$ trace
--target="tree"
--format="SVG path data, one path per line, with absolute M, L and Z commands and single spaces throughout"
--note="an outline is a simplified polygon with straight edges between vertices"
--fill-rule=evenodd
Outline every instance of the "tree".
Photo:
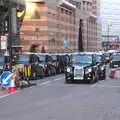
M 46 53 L 45 47 L 43 46 L 42 45 L 41 53 Z
M 36 48 L 39 46 L 34 44 L 32 45 L 31 46 L 29 52 L 36 53 L 37 52 Z

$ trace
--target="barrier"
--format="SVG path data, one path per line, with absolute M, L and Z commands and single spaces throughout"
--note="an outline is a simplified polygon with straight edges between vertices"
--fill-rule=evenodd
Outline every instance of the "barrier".
M 8 71 L 4 71 L 1 75 L 0 81 L 1 83 L 1 87 L 4 88 L 8 87 L 11 83 L 12 73 Z
M 109 77 L 113 79 L 120 79 L 120 68 L 115 68 L 117 69 L 112 69 L 110 72 Z

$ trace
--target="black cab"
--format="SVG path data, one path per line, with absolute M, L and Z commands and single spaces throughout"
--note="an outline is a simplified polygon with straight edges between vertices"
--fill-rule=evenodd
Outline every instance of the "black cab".
M 120 53 L 115 53 L 111 56 L 110 67 L 111 68 L 116 68 L 120 67 Z
M 21 69 L 21 74 L 23 74 L 24 78 L 34 79 L 43 78 L 44 76 L 44 72 L 42 67 L 38 65 L 40 64 L 38 64 L 39 62 L 39 58 L 36 54 L 30 53 L 22 53 L 24 54 L 19 54 L 17 64 L 19 65 L 17 65 L 19 69 L 20 71 Z
M 95 54 L 91 53 L 74 53 L 76 54 L 72 54 L 72 64 L 68 65 L 66 68 L 65 73 L 65 77 L 66 83 L 69 83 L 75 81 L 83 81 L 88 83 L 92 83 L 97 81 L 98 79 L 98 75 L 97 70 L 98 68 L 96 62 Z
M 39 59 L 39 65 L 43 67 L 44 68 L 44 72 L 46 76 L 56 75 L 56 63 L 54 59 L 52 58 L 50 54 L 44 53 L 40 53 L 39 55 L 38 53 Z

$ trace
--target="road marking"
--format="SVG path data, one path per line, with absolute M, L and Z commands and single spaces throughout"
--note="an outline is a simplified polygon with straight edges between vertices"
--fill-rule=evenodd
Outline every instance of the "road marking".
M 18 92 L 16 91 L 15 93 L 7 94 L 0 96 L 0 99 L 2 99 L 9 96 L 14 94 Z
M 63 79 L 63 77 L 61 78 L 54 79 L 54 81 L 58 81 L 62 79 Z
M 7 94 L 0 96 L 0 99 L 4 98 L 11 95 L 12 94 Z
M 95 87 L 108 88 L 120 88 L 120 86 L 107 85 L 96 85 L 91 87 Z
M 51 81 L 46 81 L 42 83 L 40 83 L 40 86 L 45 85 L 51 83 Z
M 56 81 L 58 81 L 64 78 L 62 77 L 60 78 L 59 78 L 47 81 L 40 83 L 40 86 L 46 85 L 52 83 Z

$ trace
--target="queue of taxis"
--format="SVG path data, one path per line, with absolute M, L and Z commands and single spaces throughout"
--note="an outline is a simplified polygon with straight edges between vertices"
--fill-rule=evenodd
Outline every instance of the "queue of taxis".
M 41 54 L 35 53 L 23 53 L 18 55 L 16 60 L 15 65 L 19 74 L 24 78 L 22 79 L 31 79 L 33 80 L 42 78 L 46 76 L 57 75 L 55 74 L 65 73 L 65 79 L 66 83 L 69 83 L 75 81 L 84 81 L 88 83 L 93 83 L 99 80 L 104 80 L 106 77 L 106 67 L 105 63 L 104 54 L 103 53 L 89 52 L 84 52 L 80 53 L 62 53 L 56 54 L 58 53 L 53 54 L 47 53 L 39 53 Z M 0 56 L 0 67 L 1 73 L 3 70 L 4 60 L 4 56 Z
M 64 72 L 66 66 L 69 62 L 68 57 L 69 59 L 69 55 L 61 54 L 57 54 L 43 53 L 37 54 L 39 53 L 31 53 L 27 52 L 29 53 L 23 53 L 18 55 L 16 60 L 15 61 L 17 62 L 15 62 L 17 70 L 20 75 L 24 79 L 28 79 L 33 80 L 43 78 L 47 76 L 55 75 L 59 73 L 59 74 Z M 58 58 L 60 59 L 57 59 Z

